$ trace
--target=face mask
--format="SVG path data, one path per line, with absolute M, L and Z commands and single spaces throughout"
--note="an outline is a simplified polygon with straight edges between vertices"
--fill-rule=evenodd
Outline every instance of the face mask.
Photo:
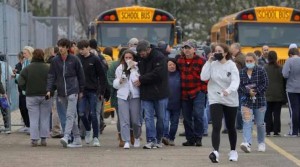
M 224 57 L 222 53 L 215 53 L 214 56 L 215 60 L 221 61 Z
M 249 69 L 253 69 L 255 65 L 255 63 L 246 63 L 246 67 Z

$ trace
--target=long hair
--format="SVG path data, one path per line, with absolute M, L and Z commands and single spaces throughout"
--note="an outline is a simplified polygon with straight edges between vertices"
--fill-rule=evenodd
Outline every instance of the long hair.
M 225 57 L 226 60 L 228 60 L 232 59 L 232 53 L 231 53 L 229 48 L 228 45 L 227 45 L 223 43 L 220 43 L 216 44 L 216 46 L 220 46 L 222 49 L 223 47 L 224 53 L 228 53 L 227 54 Z
M 126 62 L 125 61 L 125 54 L 129 53 L 130 54 L 133 56 L 133 61 L 136 61 L 136 55 L 132 50 L 129 49 L 125 50 L 122 54 L 120 61 L 120 64 L 122 64 L 123 68 L 124 66 L 123 71 L 126 75 L 127 76 L 131 75 L 130 74 L 130 70 L 127 70 L 128 66 Z
M 268 55 L 268 59 L 269 63 L 267 64 L 272 65 L 274 65 L 276 67 L 280 67 L 277 62 L 277 53 L 274 51 L 269 51 Z

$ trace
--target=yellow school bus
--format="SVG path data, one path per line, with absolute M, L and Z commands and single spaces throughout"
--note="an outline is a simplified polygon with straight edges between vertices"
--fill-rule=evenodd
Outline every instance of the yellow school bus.
M 94 21 L 90 23 L 88 36 L 97 40 L 102 51 L 106 47 L 113 47 L 114 49 L 113 54 L 116 61 L 118 52 L 116 48 L 121 45 L 122 46 L 127 46 L 128 41 L 132 38 L 143 39 L 148 40 L 150 43 L 155 44 L 160 41 L 164 41 L 172 46 L 177 44 L 181 38 L 181 34 L 180 27 L 176 26 L 176 20 L 169 12 L 162 10 L 154 8 L 137 6 L 127 7 L 115 8 L 104 12 L 97 16 L 97 17 Z
M 273 50 L 277 52 L 279 64 L 283 64 L 288 57 L 288 47 L 291 43 L 295 43 L 300 47 L 300 38 L 299 34 L 300 26 L 300 10 L 295 9 L 291 8 L 272 6 L 263 6 L 244 10 L 228 16 L 223 17 L 219 22 L 214 25 L 211 30 L 211 42 L 220 42 L 230 44 L 236 42 L 240 43 L 243 53 L 253 52 L 256 50 L 261 50 L 263 45 L 267 45 L 271 48 L 268 50 Z

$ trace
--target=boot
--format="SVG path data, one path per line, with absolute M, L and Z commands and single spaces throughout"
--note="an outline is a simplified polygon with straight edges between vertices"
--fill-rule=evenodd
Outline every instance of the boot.
M 122 134 L 118 133 L 119 147 L 124 147 L 125 142 L 122 140 L 121 135 Z
M 131 128 L 130 133 L 130 139 L 131 145 L 134 145 L 135 138 L 134 137 L 133 130 Z

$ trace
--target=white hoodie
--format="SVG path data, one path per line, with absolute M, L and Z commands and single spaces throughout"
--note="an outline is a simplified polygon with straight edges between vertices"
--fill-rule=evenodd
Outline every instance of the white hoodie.
M 227 62 L 223 64 L 218 61 L 209 62 L 209 61 L 206 62 L 202 69 L 201 76 L 201 80 L 205 81 L 209 80 L 208 83 L 208 95 L 209 105 L 218 103 L 231 107 L 237 107 L 239 104 L 238 94 L 237 90 L 239 86 L 240 82 L 239 72 L 234 62 L 230 60 L 227 61 Z M 230 95 L 226 96 L 223 96 L 222 92 L 223 90 L 227 92 Z
M 121 85 L 120 82 L 121 78 L 122 80 L 122 75 L 124 67 L 121 63 L 117 68 L 115 73 L 116 77 L 113 82 L 113 87 L 116 89 L 118 89 L 117 93 L 117 97 L 124 100 L 127 100 L 131 92 L 132 98 L 139 98 L 140 96 L 140 94 L 139 87 L 134 86 L 132 82 L 136 81 L 139 75 L 138 71 L 138 67 L 136 66 L 134 70 L 131 70 L 130 76 L 125 78 Z

